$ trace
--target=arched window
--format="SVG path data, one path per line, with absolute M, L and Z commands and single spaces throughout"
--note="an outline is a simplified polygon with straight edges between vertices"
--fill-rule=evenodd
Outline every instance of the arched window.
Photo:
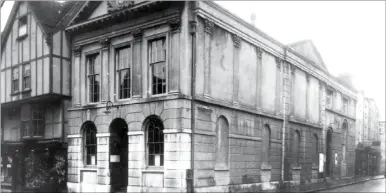
M 264 163 L 268 163 L 269 161 L 270 149 L 271 143 L 270 145 L 271 133 L 270 129 L 268 125 L 265 125 L 262 132 L 263 132 L 262 137 L 262 144 L 261 148 L 262 152 L 262 162 Z
M 347 121 L 345 120 L 342 126 L 342 136 L 343 134 L 342 138 L 343 142 L 342 140 L 342 160 L 345 161 L 346 161 L 347 142 L 348 129 L 347 126 Z
M 297 130 L 293 132 L 293 141 L 292 146 L 293 158 L 293 162 L 295 166 L 299 165 L 300 154 L 299 150 L 300 146 L 300 135 L 299 130 L 298 132 Z
M 87 123 L 86 123 L 83 128 L 83 143 L 84 161 L 85 165 L 96 165 L 96 163 L 97 157 L 96 159 L 97 151 L 97 142 L 96 135 L 97 131 L 95 125 L 91 122 Z
M 146 130 L 147 132 L 147 139 L 146 137 L 147 143 L 147 162 L 148 166 L 163 166 L 164 164 L 164 138 L 163 129 L 164 129 L 162 121 L 157 117 L 149 117 L 146 122 L 147 126 Z
M 318 142 L 318 138 L 317 134 L 315 134 L 313 135 L 312 150 L 312 161 L 313 165 L 317 166 L 318 165 L 319 157 L 318 159 L 319 154 L 319 150 L 318 147 L 319 143 Z
M 216 126 L 216 135 L 217 139 L 216 154 L 216 160 L 215 169 L 227 169 L 228 167 L 229 146 L 229 137 L 228 139 L 229 131 L 229 126 L 228 122 L 226 118 L 222 116 L 220 116 L 217 121 Z

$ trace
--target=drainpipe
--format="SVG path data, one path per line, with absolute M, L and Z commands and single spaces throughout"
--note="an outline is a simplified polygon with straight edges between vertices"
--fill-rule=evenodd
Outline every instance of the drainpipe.
M 191 100 L 191 172 L 189 176 L 191 181 L 190 182 L 191 187 L 190 192 L 194 193 L 194 155 L 195 147 L 194 149 L 195 137 L 194 133 L 195 129 L 195 77 L 196 63 L 195 65 L 196 59 L 196 27 L 197 23 L 195 17 L 193 18 L 195 19 L 189 22 L 190 27 L 191 43 L 191 95 L 192 99 Z
M 281 181 L 284 182 L 284 171 L 285 163 L 284 165 L 285 159 L 285 139 L 286 121 L 286 112 L 285 108 L 286 102 L 286 97 L 284 97 L 284 93 L 282 90 L 283 96 L 283 119 L 282 136 L 282 158 L 281 163 Z M 284 48 L 284 62 L 286 62 L 287 56 L 287 48 Z M 284 86 L 284 75 L 282 75 L 283 79 L 281 80 Z M 284 72 L 285 68 L 283 66 L 283 74 Z

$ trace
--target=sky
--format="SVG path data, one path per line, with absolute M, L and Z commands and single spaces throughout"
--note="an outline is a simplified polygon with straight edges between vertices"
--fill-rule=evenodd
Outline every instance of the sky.
M 216 1 L 222 6 L 246 21 L 250 22 L 251 15 L 253 12 L 256 16 L 255 24 L 257 28 L 266 33 L 283 44 L 288 44 L 302 40 L 308 39 L 312 40 L 322 57 L 330 73 L 335 76 L 345 73 L 352 73 L 354 86 L 360 90 L 364 90 L 366 96 L 374 99 L 378 107 L 380 114 L 380 120 L 385 120 L 385 10 L 385 1 L 236 1 Z M 3 30 L 13 3 L 12 1 L 7 1 L 1 10 L 1 30 Z

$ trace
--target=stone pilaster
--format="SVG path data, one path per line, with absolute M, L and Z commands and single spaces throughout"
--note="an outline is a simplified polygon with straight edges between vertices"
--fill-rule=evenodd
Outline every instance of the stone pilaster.
M 81 46 L 75 46 L 73 49 L 73 59 L 72 76 L 74 77 L 72 83 L 72 88 L 73 88 L 72 92 L 73 98 L 72 97 L 73 105 L 74 106 L 80 106 L 81 102 L 81 98 L 80 85 L 81 87 L 80 80 L 81 75 L 80 73 L 81 57 L 81 53 L 82 49 Z
M 204 44 L 204 96 L 208 98 L 210 98 L 210 73 L 211 75 L 210 68 L 211 53 L 210 51 L 212 35 L 214 28 L 214 22 L 210 20 L 206 19 L 205 21 L 205 25 Z
M 257 61 L 257 69 L 256 88 L 257 93 L 256 102 L 256 107 L 257 111 L 260 111 L 261 107 L 262 92 L 261 87 L 262 89 L 262 49 L 260 47 L 256 47 L 256 51 Z
M 110 39 L 106 37 L 99 39 L 99 43 L 100 43 L 102 47 L 101 58 L 102 63 L 101 64 L 101 73 L 100 71 L 101 83 L 101 101 L 106 101 L 110 100 L 109 97 L 108 92 L 109 94 L 109 75 L 110 75 L 108 67 L 109 67 L 109 57 L 110 43 Z
M 281 59 L 278 57 L 276 57 L 276 68 L 277 66 L 276 73 L 276 95 L 275 93 L 276 101 L 275 99 L 276 113 L 277 115 L 281 113 L 281 80 L 282 82 L 281 71 L 282 59 Z
M 309 99 L 310 91 L 310 74 L 306 72 L 306 122 L 309 122 L 310 120 L 310 114 L 309 116 L 310 112 L 309 109 L 310 103 Z
M 142 181 L 142 170 L 146 168 L 145 149 L 144 132 L 142 131 L 129 131 L 128 134 L 128 143 L 129 143 L 128 147 L 129 151 L 128 158 L 129 165 L 128 166 L 129 171 L 128 172 L 128 186 L 127 191 L 130 192 L 139 192 L 141 191 Z
M 239 55 L 240 49 L 241 39 L 237 34 L 233 34 L 232 36 L 234 48 L 233 53 L 233 71 L 234 69 L 233 78 L 233 104 L 238 105 L 239 101 L 238 97 L 239 93 Z
M 294 94 L 295 86 L 295 74 L 296 68 L 292 63 L 290 66 L 291 74 L 290 78 L 291 82 L 291 95 L 290 99 L 291 103 L 290 108 L 291 106 L 290 115 L 293 116 L 294 116 L 294 101 L 295 103 L 294 99 L 295 93 Z
M 133 61 L 132 65 L 133 73 L 133 80 L 132 84 L 133 94 L 132 98 L 141 98 L 142 92 L 142 70 L 141 66 L 142 66 L 141 60 L 142 52 L 141 54 L 142 46 L 143 30 L 139 28 L 137 28 L 133 32 L 132 31 L 134 40 L 133 45 L 133 55 L 132 59 Z
M 180 91 L 180 61 L 180 57 L 184 53 L 180 51 L 181 47 L 180 33 L 181 23 L 180 19 L 174 19 L 169 21 L 169 23 L 171 30 L 170 37 L 171 49 L 170 53 L 171 57 L 171 62 L 169 63 L 168 72 L 168 89 L 169 93 L 174 93 L 178 94 Z

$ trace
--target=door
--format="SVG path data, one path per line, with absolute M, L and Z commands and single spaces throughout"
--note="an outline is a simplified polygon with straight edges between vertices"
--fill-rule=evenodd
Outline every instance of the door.
M 122 119 L 117 119 L 119 120 L 114 120 L 110 127 L 110 159 L 109 157 L 110 163 L 110 182 L 113 192 L 123 190 L 127 187 L 128 183 L 128 145 L 127 126 L 126 122 Z
M 326 170 L 326 177 L 330 177 L 331 176 L 332 168 L 332 161 L 333 157 L 332 156 L 332 146 L 331 148 L 332 140 L 332 131 L 330 130 L 328 130 L 326 140 Z

